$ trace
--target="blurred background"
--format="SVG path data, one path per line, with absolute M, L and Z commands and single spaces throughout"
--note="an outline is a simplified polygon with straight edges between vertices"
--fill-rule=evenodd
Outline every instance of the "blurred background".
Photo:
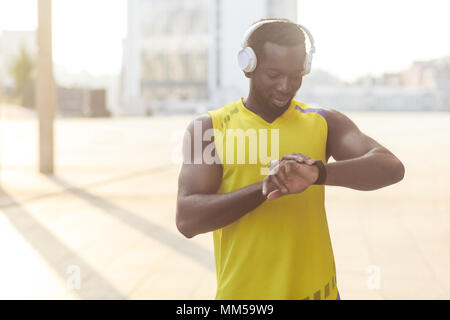
M 336 261 L 338 285 L 342 299 L 450 299 L 450 293 L 450 106 L 450 44 L 444 36 L 450 30 L 449 5 L 445 0 L 388 1 L 324 0 L 76 0 L 0 0 L 0 255 L 4 257 L 0 269 L 0 299 L 214 299 L 216 284 L 211 233 L 187 240 L 179 234 L 175 225 L 175 210 L 182 135 L 189 121 L 199 114 L 247 96 L 248 83 L 237 65 L 236 57 L 244 33 L 251 23 L 265 17 L 286 17 L 307 27 L 313 33 L 316 49 L 311 74 L 305 78 L 296 98 L 310 105 L 336 109 L 346 114 L 366 133 L 388 148 L 402 160 L 406 168 L 405 180 L 396 185 L 372 192 L 327 187 L 327 215 Z

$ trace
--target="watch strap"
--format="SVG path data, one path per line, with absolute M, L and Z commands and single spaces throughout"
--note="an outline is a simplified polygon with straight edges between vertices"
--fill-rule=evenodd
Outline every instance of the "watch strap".
M 319 171 L 319 175 L 317 179 L 314 184 L 315 185 L 324 185 L 326 180 L 327 174 L 326 169 L 324 163 L 320 160 L 318 160 L 314 162 L 314 166 L 315 165 L 318 167 Z

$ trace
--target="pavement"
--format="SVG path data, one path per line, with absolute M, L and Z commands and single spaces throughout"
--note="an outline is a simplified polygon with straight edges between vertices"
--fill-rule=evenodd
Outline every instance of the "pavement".
M 82 119 L 57 119 L 55 125 L 55 174 L 48 176 L 37 173 L 37 124 L 34 117 L 5 116 L 0 121 L 0 251 L 0 299 L 214 299 L 216 287 L 212 237 L 211 233 L 199 235 L 191 239 L 184 238 L 175 227 L 175 212 L 180 141 L 183 131 L 191 117 L 185 116 L 142 118 Z M 348 113 L 362 130 L 386 146 L 404 162 L 406 169 L 405 179 L 400 183 L 377 191 L 363 192 L 337 187 L 326 187 L 326 210 L 336 262 L 338 286 L 342 299 L 450 299 L 450 144 L 449 113 Z

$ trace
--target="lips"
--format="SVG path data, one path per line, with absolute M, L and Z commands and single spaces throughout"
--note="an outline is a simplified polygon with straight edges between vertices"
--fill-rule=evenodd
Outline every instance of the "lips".
M 272 99 L 275 105 L 277 105 L 279 107 L 284 107 L 285 105 L 289 103 L 290 99 L 289 97 L 273 97 L 273 99 Z

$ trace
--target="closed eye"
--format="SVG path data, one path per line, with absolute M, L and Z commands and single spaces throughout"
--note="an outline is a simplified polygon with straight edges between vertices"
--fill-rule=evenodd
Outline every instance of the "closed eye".
M 290 76 L 291 79 L 296 80 L 300 79 L 302 77 L 302 73 L 300 72 L 293 74 Z

